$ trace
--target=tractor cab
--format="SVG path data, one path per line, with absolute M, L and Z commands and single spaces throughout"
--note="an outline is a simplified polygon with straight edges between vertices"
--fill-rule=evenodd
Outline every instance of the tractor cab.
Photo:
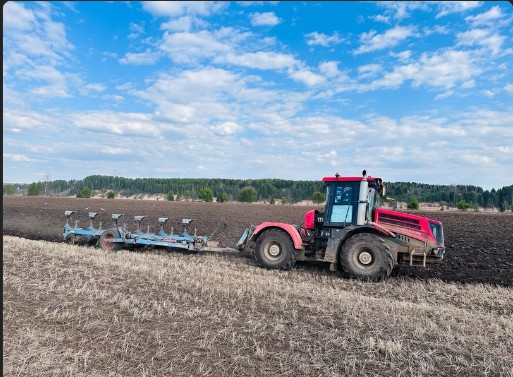
M 379 207 L 385 192 L 385 188 L 381 179 L 379 178 L 367 176 L 365 171 L 361 177 L 341 177 L 338 173 L 333 177 L 324 177 L 323 180 L 326 191 L 326 202 L 323 214 L 315 210 L 308 211 L 305 215 L 304 227 L 311 230 L 319 227 L 326 228 L 343 228 L 354 225 L 363 225 L 366 221 L 373 221 L 375 208 Z

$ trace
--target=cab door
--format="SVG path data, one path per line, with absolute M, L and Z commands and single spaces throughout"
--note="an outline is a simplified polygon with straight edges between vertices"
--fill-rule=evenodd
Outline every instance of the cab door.
M 356 220 L 357 200 L 358 192 L 356 182 L 338 182 L 328 187 L 328 196 L 327 201 L 328 207 L 325 213 L 324 222 L 325 226 L 342 227 L 342 228 L 354 224 Z

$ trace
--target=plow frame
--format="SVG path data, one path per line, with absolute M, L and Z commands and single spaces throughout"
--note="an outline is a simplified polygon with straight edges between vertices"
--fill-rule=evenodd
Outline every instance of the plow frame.
M 98 215 L 94 212 L 89 212 L 90 224 L 86 229 L 78 227 L 78 220 L 75 220 L 74 226 L 71 226 L 69 222 L 71 217 L 75 211 L 65 211 L 65 213 L 67 220 L 64 226 L 63 235 L 64 240 L 74 243 L 76 237 L 84 237 L 88 243 L 96 240 L 97 242 L 104 230 L 100 228 L 102 227 L 102 223 L 100 221 L 99 227 L 95 229 L 93 222 L 94 218 Z
M 115 226 L 109 229 L 102 229 L 100 224 L 99 228 L 94 228 L 93 221 L 97 214 L 93 212 L 88 213 L 91 220 L 89 227 L 85 229 L 78 227 L 78 220 L 75 221 L 75 226 L 71 226 L 69 222 L 71 215 L 76 211 L 65 211 L 67 220 L 64 226 L 63 236 L 64 240 L 73 240 L 77 236 L 82 236 L 86 237 L 87 241 L 94 239 L 104 251 L 108 252 L 128 246 L 140 245 L 145 246 L 156 246 L 165 247 L 171 249 L 177 249 L 200 252 L 204 251 L 234 253 L 241 252 L 237 248 L 219 247 L 219 242 L 209 240 L 222 229 L 226 229 L 226 223 L 221 223 L 215 231 L 209 236 L 198 236 L 194 228 L 194 236 L 188 233 L 187 228 L 193 220 L 191 219 L 182 219 L 183 231 L 179 234 L 174 234 L 172 227 L 170 233 L 166 233 L 163 227 L 168 218 L 164 217 L 159 217 L 160 229 L 158 233 L 150 233 L 148 228 L 147 232 L 141 231 L 140 223 L 146 216 L 134 216 L 137 226 L 136 230 L 132 232 L 127 229 L 125 225 L 119 226 L 118 221 L 122 214 L 112 214 L 112 218 L 114 222 Z M 109 237 L 103 236 L 106 232 Z

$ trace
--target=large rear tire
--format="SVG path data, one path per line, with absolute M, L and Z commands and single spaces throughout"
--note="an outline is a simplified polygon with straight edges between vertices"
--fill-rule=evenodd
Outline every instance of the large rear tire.
M 342 247 L 339 255 L 340 264 L 343 272 L 351 278 L 367 281 L 377 282 L 386 278 L 391 274 L 393 267 L 393 262 L 392 253 L 386 242 L 378 236 L 367 233 L 361 233 L 355 235 L 348 239 Z
M 122 244 L 117 242 L 111 242 L 109 241 L 115 238 L 119 238 L 119 233 L 117 229 L 108 229 L 103 232 L 100 237 L 99 242 L 100 245 L 103 251 L 108 252 L 113 252 L 121 249 L 122 248 Z
M 291 239 L 285 232 L 277 229 L 271 229 L 264 232 L 258 237 L 255 248 L 255 257 L 260 266 L 270 269 L 289 269 L 293 267 L 296 261 L 297 253 L 293 246 Z

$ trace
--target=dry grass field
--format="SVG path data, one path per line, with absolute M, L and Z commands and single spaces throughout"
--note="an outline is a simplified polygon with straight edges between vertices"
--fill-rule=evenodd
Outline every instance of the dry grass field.
M 253 259 L 221 255 L 202 255 L 163 251 L 106 253 L 94 248 L 3 235 L 3 376 L 452 376 L 513 376 L 513 288 L 501 285 L 448 283 L 435 279 L 413 279 L 405 276 L 371 284 L 348 280 L 322 269 L 299 267 L 290 271 L 270 271 L 257 267 Z

